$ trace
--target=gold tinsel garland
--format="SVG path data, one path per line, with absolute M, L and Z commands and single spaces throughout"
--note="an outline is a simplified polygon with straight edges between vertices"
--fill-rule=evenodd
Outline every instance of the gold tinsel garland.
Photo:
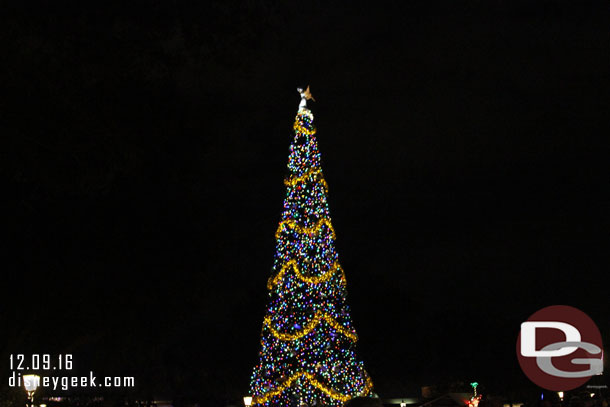
M 306 172 L 302 175 L 297 177 L 293 177 L 289 179 L 284 179 L 284 184 L 289 187 L 293 187 L 299 183 L 306 181 L 309 177 L 314 176 L 324 187 L 325 191 L 328 191 L 328 184 L 322 176 L 322 170 L 319 168 L 312 168 Z
M 319 232 L 323 225 L 325 225 L 330 229 L 332 238 L 335 239 L 336 237 L 335 232 L 330 220 L 326 218 L 322 218 L 313 226 L 309 227 L 305 227 L 300 225 L 294 220 L 290 219 L 281 221 L 279 225 L 275 235 L 276 239 L 279 239 L 281 233 L 285 225 L 290 229 L 295 229 L 298 233 L 303 234 L 313 235 L 315 233 Z
M 299 133 L 307 135 L 312 135 L 316 133 L 316 131 L 315 127 L 312 126 L 312 129 L 310 130 L 300 124 L 298 120 L 296 120 L 293 127 L 296 132 Z
M 345 275 L 342 268 L 337 261 L 333 264 L 331 268 L 321 275 L 313 277 L 305 276 L 300 270 L 296 261 L 294 259 L 283 265 L 279 273 L 274 277 L 270 277 L 267 284 L 267 288 L 270 290 L 281 281 L 288 269 L 292 268 L 298 278 L 307 283 L 312 284 L 316 284 L 327 281 L 337 270 L 341 270 L 341 283 L 345 285 Z
M 291 386 L 294 381 L 301 377 L 308 379 L 311 384 L 332 398 L 340 401 L 345 402 L 353 397 L 352 395 L 345 395 L 333 389 L 326 386 L 315 378 L 313 374 L 301 371 L 294 374 L 278 387 L 260 396 L 253 396 L 253 404 L 264 404 L 267 400 L 280 394 L 287 388 Z M 359 395 L 364 396 L 368 395 L 373 386 L 372 381 L 367 373 L 366 383 L 365 387 Z
M 329 314 L 318 311 L 315 315 L 301 330 L 294 334 L 289 334 L 280 332 L 271 325 L 271 316 L 267 315 L 264 319 L 264 323 L 270 330 L 273 335 L 277 338 L 284 341 L 293 341 L 305 336 L 311 332 L 323 319 L 333 328 L 353 341 L 356 342 L 358 338 L 354 332 L 348 330 L 340 324 Z

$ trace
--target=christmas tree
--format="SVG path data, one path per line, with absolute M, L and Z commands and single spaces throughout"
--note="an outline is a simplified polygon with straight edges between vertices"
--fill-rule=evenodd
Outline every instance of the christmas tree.
M 327 199 L 327 184 L 323 176 L 312 112 L 306 107 L 306 101 L 312 98 L 308 87 L 306 91 L 299 89 L 302 98 L 294 125 L 294 138 L 291 145 L 288 165 L 289 175 L 285 182 L 287 190 L 282 217 L 276 232 L 276 251 L 272 274 L 267 283 L 270 299 L 267 314 L 264 319 L 261 338 L 260 362 L 254 369 L 251 384 L 254 405 L 277 406 L 299 406 L 305 403 L 310 406 L 340 406 L 352 397 L 372 395 L 372 381 L 354 352 L 357 337 L 346 301 L 346 280 L 334 245 L 335 233 L 331 221 Z

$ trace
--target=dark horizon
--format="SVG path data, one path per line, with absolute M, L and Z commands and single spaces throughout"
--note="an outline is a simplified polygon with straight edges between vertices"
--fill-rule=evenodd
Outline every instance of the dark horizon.
M 1 317 L 5 331 L 2 358 L 12 353 L 74 353 L 78 370 L 134 375 L 142 394 L 197 399 L 245 396 L 258 353 L 260 331 L 267 300 L 265 285 L 273 262 L 274 235 L 282 209 L 288 149 L 299 98 L 295 88 L 309 84 L 317 102 L 312 102 L 339 256 L 347 277 L 348 299 L 360 341 L 357 348 L 381 396 L 413 395 L 421 386 L 456 381 L 479 381 L 482 391 L 496 394 L 516 389 L 535 389 L 518 367 L 515 345 L 520 323 L 543 306 L 566 303 L 585 311 L 597 323 L 607 344 L 610 331 L 607 267 L 608 200 L 607 159 L 601 140 L 606 134 L 610 63 L 609 5 L 601 2 L 528 1 L 394 2 L 382 7 L 354 3 L 348 8 L 325 2 L 294 4 L 260 0 L 230 7 L 219 2 L 109 6 L 40 4 L 36 11 L 19 4 L 8 6 L 4 21 L 3 113 L 7 120 L 3 165 L 9 180 L 3 202 L 8 221 L 9 257 Z

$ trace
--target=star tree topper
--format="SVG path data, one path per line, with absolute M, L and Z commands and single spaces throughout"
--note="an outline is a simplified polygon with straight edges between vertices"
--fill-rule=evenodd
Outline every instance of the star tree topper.
M 299 109 L 307 108 L 306 107 L 306 101 L 309 100 L 313 100 L 315 103 L 315 98 L 311 95 L 309 84 L 305 90 L 301 88 L 297 88 L 297 91 L 300 93 L 301 97 L 301 101 L 299 105 Z

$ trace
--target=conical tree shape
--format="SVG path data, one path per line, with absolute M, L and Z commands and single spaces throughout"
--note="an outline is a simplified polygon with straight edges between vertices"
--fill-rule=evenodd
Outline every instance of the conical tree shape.
M 270 301 L 262 330 L 260 362 L 254 369 L 251 384 L 254 405 L 278 406 L 321 405 L 340 406 L 352 397 L 372 394 L 372 382 L 355 352 L 357 337 L 346 300 L 346 280 L 334 246 L 335 234 L 331 221 L 327 199 L 327 185 L 323 177 L 312 112 L 301 105 L 294 124 L 294 139 L 291 145 L 288 166 L 290 175 L 285 181 L 287 189 L 282 218 L 276 232 L 276 252 L 272 274 L 267 283 Z

